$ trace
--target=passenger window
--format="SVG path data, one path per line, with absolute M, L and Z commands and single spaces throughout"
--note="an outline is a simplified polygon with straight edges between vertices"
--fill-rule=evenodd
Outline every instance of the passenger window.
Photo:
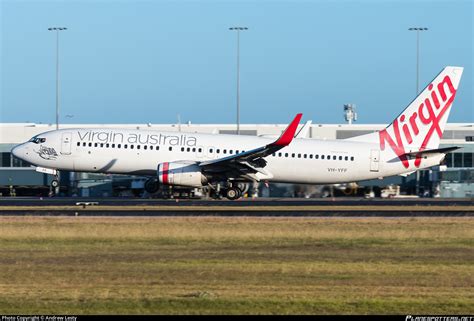
M 315 159 L 318 159 L 319 157 L 319 155 L 317 153 L 315 156 Z
M 120 149 L 121 148 L 121 144 L 118 144 L 117 147 L 118 148 Z
M 112 148 L 115 148 L 115 144 L 112 144 Z
M 324 160 L 325 158 L 325 156 L 323 155 L 321 155 L 321 159 Z
M 188 152 L 192 151 L 191 150 L 188 146 L 187 151 Z
M 307 158 L 307 154 L 304 154 L 303 157 L 306 158 Z
M 84 141 L 83 146 L 84 147 L 86 147 L 86 143 Z
M 215 151 L 219 154 L 220 153 L 220 149 L 218 149 Z
M 192 148 L 192 152 L 196 152 L 196 148 Z
M 298 158 L 301 158 L 301 154 L 298 154 Z
M 130 145 L 130 149 L 134 149 L 134 145 Z
M 327 155 L 327 159 L 330 160 L 331 159 L 330 155 Z
M 172 151 L 172 147 L 170 145 L 169 150 L 170 151 Z
M 309 154 L 309 158 L 312 159 L 313 158 L 313 154 Z
M 295 153 L 292 153 L 291 157 L 294 158 L 295 157 Z
M 154 149 L 158 151 L 159 150 L 159 146 L 155 146 L 157 147 Z
M 282 152 L 278 153 L 278 157 L 282 157 L 282 153 L 280 153 Z
M 127 149 L 128 145 L 126 144 L 124 144 L 124 149 Z
M 94 147 L 98 147 L 98 143 L 94 143 Z
M 352 160 L 350 161 L 354 161 L 354 157 L 349 158 Z
M 89 143 L 88 146 L 91 147 L 92 147 L 92 143 Z
M 77 142 L 77 146 L 80 146 L 80 142 Z
M 200 154 L 202 152 L 202 148 L 199 148 L 198 151 Z
M 339 156 L 339 160 L 342 160 L 344 158 L 341 156 Z
M 152 145 L 148 148 L 151 150 L 153 150 L 153 146 Z
M 239 150 L 236 150 L 235 153 L 238 154 L 239 154 Z
M 345 156 L 345 161 L 348 161 L 348 156 Z
M 333 160 L 336 160 L 337 158 L 338 157 L 334 155 L 333 158 Z
M 213 153 L 213 149 L 212 148 L 208 150 L 210 151 L 208 152 Z
M 233 154 L 233 150 L 229 150 L 229 154 Z
M 141 147 L 141 145 L 137 145 L 137 149 L 140 149 Z
M 225 148 L 223 151 L 223 154 L 226 154 L 227 152 L 227 150 Z
M 106 148 L 110 148 L 108 147 L 110 146 L 107 142 L 106 147 Z
M 184 152 L 185 150 L 185 148 L 183 147 L 181 147 L 181 151 Z
M 147 150 L 148 146 L 147 148 L 147 145 L 145 145 L 143 146 L 144 150 Z
M 103 148 L 104 146 L 103 142 L 102 144 L 101 142 L 100 147 Z
M 285 153 L 285 157 L 288 157 L 288 153 Z

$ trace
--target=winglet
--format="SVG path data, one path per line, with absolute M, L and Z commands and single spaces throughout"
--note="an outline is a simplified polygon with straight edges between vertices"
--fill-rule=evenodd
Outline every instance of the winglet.
M 312 120 L 308 120 L 303 126 L 300 130 L 295 136 L 295 138 L 306 138 L 309 132 L 312 122 Z
M 273 143 L 270 145 L 277 146 L 286 146 L 290 144 L 293 139 L 298 126 L 300 121 L 302 117 L 302 113 L 298 113 L 293 120 L 288 126 L 279 138 Z

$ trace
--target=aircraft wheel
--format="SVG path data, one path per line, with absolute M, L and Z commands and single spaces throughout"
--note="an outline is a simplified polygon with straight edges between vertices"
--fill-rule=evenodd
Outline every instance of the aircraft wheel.
M 51 183 L 51 187 L 53 188 L 57 188 L 59 185 L 59 181 L 55 179 L 56 180 L 52 180 Z
M 241 197 L 241 193 L 240 189 L 233 187 L 232 187 L 226 190 L 226 197 L 230 200 L 235 200 Z
M 159 183 L 157 179 L 155 178 L 151 178 L 146 181 L 144 187 L 147 192 L 151 194 L 156 193 L 159 189 Z

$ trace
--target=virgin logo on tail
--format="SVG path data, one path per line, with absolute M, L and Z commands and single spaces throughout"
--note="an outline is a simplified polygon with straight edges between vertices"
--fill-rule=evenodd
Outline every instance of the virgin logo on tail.
M 446 75 L 443 80 L 436 85 L 430 84 L 428 87 L 428 95 L 413 113 L 413 108 L 409 108 L 392 123 L 392 125 L 384 129 L 379 132 L 380 146 L 381 150 L 385 150 L 386 141 L 402 162 L 405 168 L 409 168 L 409 161 L 405 154 L 405 149 L 404 140 L 409 145 L 415 142 L 415 146 L 419 146 L 419 151 L 424 151 L 434 132 L 441 138 L 443 131 L 440 126 L 440 121 L 445 113 L 451 105 L 456 94 L 456 90 L 453 85 L 450 76 Z M 421 162 L 421 156 L 417 155 L 414 166 L 419 167 Z M 429 127 L 425 137 L 418 137 L 420 134 L 425 132 L 426 127 Z M 393 126 L 393 135 L 386 130 Z M 421 140 L 421 145 L 416 143 Z M 406 114 L 412 112 L 412 115 Z M 400 132 L 400 125 L 402 130 Z

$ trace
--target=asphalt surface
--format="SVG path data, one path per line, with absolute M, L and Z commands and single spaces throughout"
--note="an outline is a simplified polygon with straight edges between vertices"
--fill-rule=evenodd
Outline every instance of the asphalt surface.
M 0 215 L 56 215 L 79 216 L 286 216 L 305 217 L 309 216 L 322 217 L 368 217 L 377 216 L 382 217 L 425 216 L 474 216 L 474 199 L 362 199 L 358 198 L 316 199 L 285 199 L 281 198 L 263 199 L 244 199 L 236 201 L 220 200 L 165 200 L 121 198 L 1 198 L 0 203 Z
M 99 203 L 96 205 L 113 206 L 178 206 L 202 206 L 206 207 L 227 206 L 241 207 L 252 206 L 337 206 L 341 205 L 348 206 L 359 206 L 363 205 L 368 206 L 403 206 L 410 205 L 414 206 L 418 205 L 431 206 L 435 205 L 440 206 L 474 206 L 474 198 L 459 198 L 455 199 L 439 198 L 408 198 L 386 199 L 344 198 L 328 198 L 312 199 L 290 198 L 268 198 L 242 199 L 234 201 L 224 200 L 176 199 L 152 199 L 130 198 L 99 198 L 65 197 L 37 198 L 31 197 L 6 197 L 0 199 L 0 206 L 66 206 L 75 205 L 80 202 Z

